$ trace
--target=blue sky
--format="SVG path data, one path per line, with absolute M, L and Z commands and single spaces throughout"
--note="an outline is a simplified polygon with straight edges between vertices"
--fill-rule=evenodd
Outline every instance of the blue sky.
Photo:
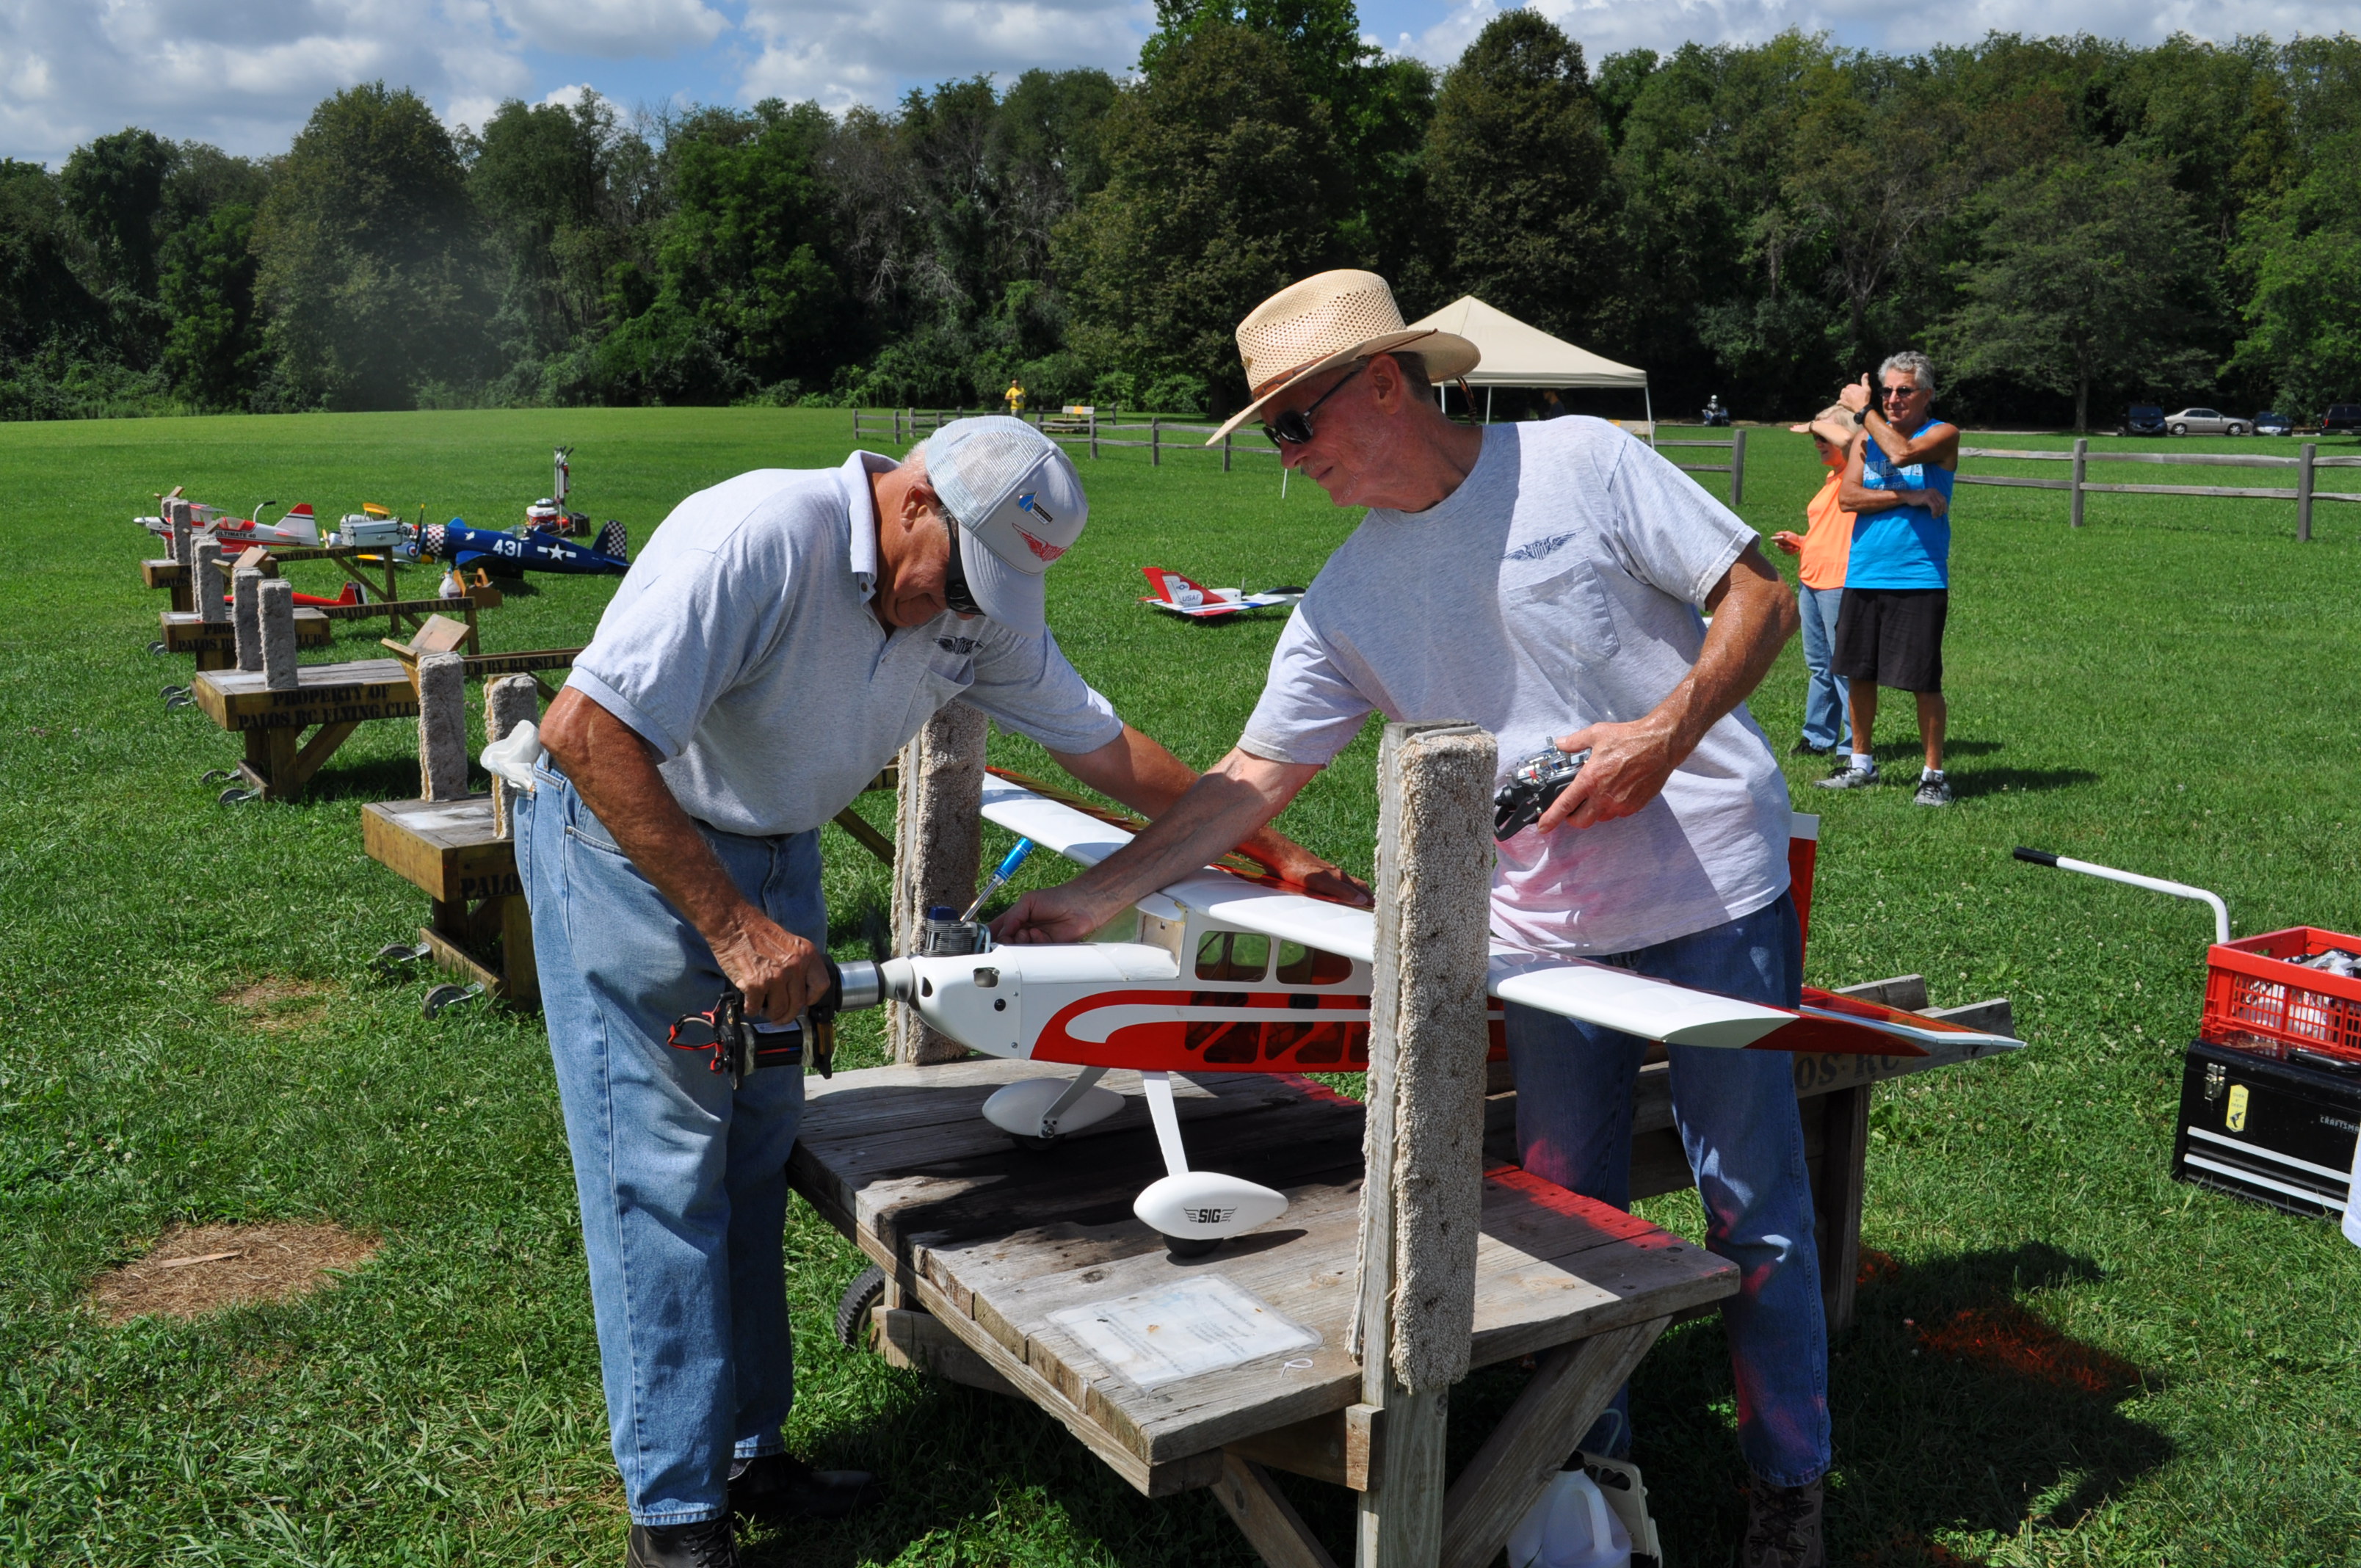
M 417 89 L 453 125 L 476 125 L 506 97 L 539 101 L 591 87 L 625 106 L 812 98 L 835 110 L 855 103 L 890 104 L 910 87 L 988 71 L 1006 80 L 1030 66 L 1126 68 L 1153 22 L 1148 0 L 0 0 L 0 155 L 56 165 L 78 143 L 130 124 L 253 155 L 282 150 L 316 102 L 344 86 L 375 78 Z M 2352 27 L 2353 0 L 1964 0 L 1918 8 L 1880 0 L 1535 0 L 1597 59 L 1627 48 L 1761 39 L 1790 27 L 1828 32 L 1842 43 L 1903 50 L 1978 38 L 1989 30 L 2094 33 L 2147 43 L 2180 29 L 2202 38 L 2331 32 Z M 1494 0 L 1363 0 L 1364 28 L 1385 47 L 1447 65 L 1499 8 Z

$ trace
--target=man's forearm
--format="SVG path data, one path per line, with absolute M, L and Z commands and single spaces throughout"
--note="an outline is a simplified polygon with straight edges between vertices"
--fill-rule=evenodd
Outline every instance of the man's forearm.
M 705 839 L 665 784 L 647 742 L 599 705 L 569 688 L 552 706 L 543 737 L 576 790 L 633 864 L 709 944 L 719 948 L 753 909 L 720 865 Z
M 1800 626 L 1800 616 L 1784 584 L 1754 549 L 1732 571 L 1718 602 L 1697 660 L 1690 672 L 1656 709 L 1671 726 L 1681 760 L 1694 751 L 1712 726 L 1748 697 L 1767 675 L 1781 649 Z
M 1088 754 L 1050 753 L 1068 773 L 1089 786 L 1158 821 L 1194 786 L 1200 775 L 1152 738 L 1126 724 L 1118 740 Z M 1332 863 L 1269 828 L 1267 817 L 1239 839 L 1208 852 L 1198 865 L 1235 849 L 1293 882 L 1302 883 L 1322 872 L 1336 872 Z
M 1213 771 L 1201 777 L 1116 855 L 1081 874 L 1070 885 L 1076 894 L 1116 905 L 1125 904 L 1200 869 L 1226 851 L 1249 842 L 1285 806 L 1301 783 L 1284 776 L 1289 771 L 1235 751 Z M 1303 769 L 1305 778 L 1317 769 Z

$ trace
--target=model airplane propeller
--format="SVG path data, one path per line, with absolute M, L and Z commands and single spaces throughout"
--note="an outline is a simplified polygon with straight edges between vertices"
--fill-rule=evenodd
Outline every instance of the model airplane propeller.
M 1289 606 L 1302 599 L 1303 589 L 1286 587 L 1252 594 L 1243 589 L 1208 588 L 1160 567 L 1145 567 L 1142 572 L 1157 593 L 1142 598 L 1141 602 L 1174 614 L 1196 620 L 1208 620 L 1234 615 L 1242 610 Z
M 406 537 L 394 553 L 404 560 L 443 560 L 462 570 L 481 565 L 496 574 L 510 575 L 527 570 L 584 575 L 622 575 L 629 570 L 627 531 L 621 521 L 608 521 L 588 547 L 570 543 L 541 529 L 525 529 L 523 535 L 467 527 L 460 518 L 448 522 L 405 529 Z

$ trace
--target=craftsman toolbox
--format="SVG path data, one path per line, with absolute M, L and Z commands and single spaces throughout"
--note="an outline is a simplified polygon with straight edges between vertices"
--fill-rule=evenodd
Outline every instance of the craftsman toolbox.
M 2172 1175 L 2293 1212 L 2327 1215 L 2344 1209 L 2361 1125 L 2361 978 L 2306 965 L 2328 953 L 2361 953 L 2361 939 L 2309 927 L 2215 944 L 2209 951 L 2207 984 L 2199 1040 L 2187 1050 Z

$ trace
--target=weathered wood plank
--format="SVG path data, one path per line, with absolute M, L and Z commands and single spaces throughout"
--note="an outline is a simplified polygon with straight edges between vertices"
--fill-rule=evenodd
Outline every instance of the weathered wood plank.
M 1222 1475 L 1213 1485 L 1213 1493 L 1268 1568 L 1335 1568 L 1334 1561 L 1259 1464 L 1234 1453 L 1224 1453 Z
M 388 658 L 299 666 L 295 688 L 269 690 L 264 673 L 229 670 L 200 674 L 192 680 L 192 694 L 200 708 L 224 729 L 303 729 L 315 725 L 415 716 L 419 710 L 415 693 L 401 663 Z
M 891 1365 L 928 1372 L 952 1382 L 1012 1398 L 1023 1398 L 1022 1393 L 939 1322 L 931 1313 L 881 1305 L 872 1310 L 871 1346 Z
M 1545 1358 L 1481 1449 L 1452 1486 L 1442 1504 L 1443 1568 L 1483 1568 L 1500 1552 L 1514 1527 L 1670 1321 L 1662 1317 L 1564 1345 Z

